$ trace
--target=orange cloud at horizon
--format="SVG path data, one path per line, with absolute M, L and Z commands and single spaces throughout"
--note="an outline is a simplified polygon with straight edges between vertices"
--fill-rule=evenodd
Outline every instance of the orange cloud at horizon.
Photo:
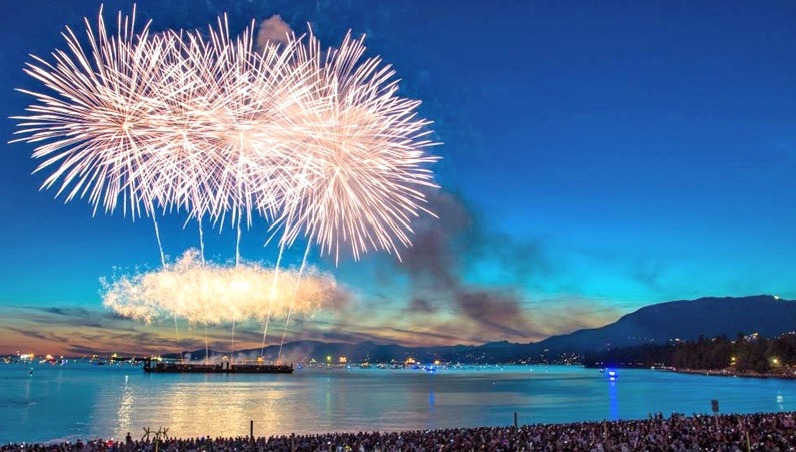
M 517 343 L 536 342 L 557 334 L 565 334 L 579 329 L 599 327 L 616 320 L 620 314 L 617 309 L 601 307 L 588 300 L 562 300 L 542 303 L 532 311 L 526 308 L 510 313 L 517 317 L 504 325 L 501 317 L 493 317 L 492 323 L 482 323 L 468 316 L 445 311 L 432 313 L 388 310 L 369 310 L 354 306 L 344 312 L 291 322 L 286 333 L 283 323 L 272 322 L 265 345 L 278 345 L 285 334 L 285 342 L 304 340 L 353 343 L 367 341 L 414 346 L 478 345 L 488 342 L 505 340 Z M 109 312 L 78 307 L 17 307 L 0 307 L 0 354 L 33 353 L 37 355 L 74 356 L 108 353 L 131 355 L 176 353 L 204 349 L 206 345 L 217 352 L 261 348 L 264 325 L 253 322 L 236 325 L 234 335 L 231 324 L 208 328 L 206 337 L 204 327 L 189 328 L 185 322 L 179 320 L 177 329 L 172 322 L 145 324 L 121 318 Z

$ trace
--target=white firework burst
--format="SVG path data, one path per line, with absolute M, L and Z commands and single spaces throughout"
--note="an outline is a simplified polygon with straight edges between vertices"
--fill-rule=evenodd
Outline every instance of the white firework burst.
M 152 214 L 156 205 L 164 211 L 183 210 L 199 221 L 205 216 L 220 225 L 228 215 L 233 223 L 251 225 L 254 212 L 272 223 L 272 231 L 281 231 L 280 248 L 291 246 L 301 236 L 338 260 L 347 247 L 355 259 L 372 250 L 384 250 L 399 256 L 399 245 L 410 246 L 411 220 L 426 209 L 423 188 L 436 186 L 428 166 L 438 159 L 425 151 L 431 146 L 429 122 L 418 117 L 419 101 L 400 97 L 393 69 L 378 57 L 363 59 L 366 49 L 362 40 L 347 35 L 338 49 L 324 51 L 314 34 L 255 50 L 252 26 L 236 39 L 231 36 L 225 16 L 205 35 L 195 31 L 150 34 L 148 24 L 135 35 L 134 11 L 130 17 L 119 14 L 116 35 L 108 35 L 101 12 L 95 32 L 86 20 L 88 51 L 69 28 L 64 34 L 69 51 L 53 51 L 54 65 L 36 57 L 25 71 L 54 92 L 50 94 L 29 93 L 37 100 L 21 118 L 18 140 L 37 144 L 33 157 L 45 159 L 36 170 L 52 169 L 42 188 L 60 184 L 56 196 L 66 192 L 66 201 L 86 195 L 94 208 L 113 212 L 121 199 L 125 212 Z
M 86 19 L 88 48 L 84 49 L 75 33 L 68 27 L 63 34 L 70 51 L 57 50 L 52 53 L 54 65 L 36 57 L 24 71 L 56 93 L 52 95 L 23 91 L 37 98 L 38 103 L 27 108 L 31 115 L 19 117 L 21 130 L 17 132 L 26 136 L 17 140 L 39 144 L 32 157 L 45 159 L 35 171 L 55 168 L 42 184 L 45 189 L 60 183 L 56 196 L 66 192 L 66 202 L 86 195 L 96 211 L 101 204 L 106 212 L 114 212 L 121 196 L 123 209 L 134 216 L 150 212 L 152 205 L 149 201 L 154 188 L 147 178 L 145 169 L 151 150 L 159 146 L 159 126 L 150 118 L 162 116 L 163 105 L 153 91 L 163 73 L 158 70 L 164 48 L 161 38 L 149 35 L 149 23 L 138 35 L 134 34 L 135 22 L 134 13 L 130 16 L 117 15 L 117 35 L 108 35 L 101 13 L 95 32 Z
M 394 253 L 400 258 L 397 244 L 410 245 L 411 219 L 426 209 L 422 187 L 435 187 L 431 172 L 425 167 L 439 158 L 425 154 L 424 149 L 437 144 L 427 138 L 429 122 L 416 117 L 420 102 L 399 97 L 397 81 L 393 79 L 394 71 L 377 57 L 359 62 L 366 50 L 362 39 L 353 39 L 349 32 L 339 49 L 323 52 L 317 39 L 312 35 L 296 55 L 297 64 L 314 68 L 307 72 L 315 78 L 311 82 L 316 99 L 304 109 L 295 113 L 293 121 L 298 124 L 296 137 L 301 143 L 302 152 L 291 159 L 294 183 L 286 197 L 287 203 L 279 222 L 284 229 L 282 244 L 289 246 L 301 234 L 321 247 L 322 253 L 334 254 L 335 261 L 339 260 L 341 248 L 349 247 L 355 259 L 370 250 L 379 249 Z

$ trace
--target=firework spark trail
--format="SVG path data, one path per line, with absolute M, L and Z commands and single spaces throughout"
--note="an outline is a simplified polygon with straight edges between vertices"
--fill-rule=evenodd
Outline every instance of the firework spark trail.
M 283 332 L 277 357 L 276 363 L 279 364 L 281 359 L 282 351 L 292 313 L 293 313 L 294 303 L 299 288 L 299 284 L 306 268 L 307 258 L 312 243 L 307 243 L 301 265 L 297 276 L 297 280 L 291 295 L 291 301 L 286 318 Z
M 276 292 L 279 273 L 284 248 L 280 246 L 277 260 L 272 278 L 270 291 L 269 294 L 269 300 L 266 319 L 263 324 L 263 334 L 261 348 L 261 356 L 263 356 L 265 348 L 267 336 L 267 333 L 271 317 L 273 305 L 273 301 L 276 296 Z
M 54 93 L 48 95 L 25 91 L 37 100 L 20 119 L 19 141 L 37 144 L 33 157 L 42 160 L 36 171 L 53 170 L 41 186 L 44 190 L 60 184 L 55 196 L 65 193 L 66 201 L 86 197 L 96 213 L 100 206 L 112 214 L 120 203 L 125 214 L 152 216 L 164 274 L 177 268 L 166 265 L 156 213 L 185 212 L 198 223 L 201 257 L 204 261 L 203 217 L 221 231 L 227 217 L 237 233 L 235 252 L 236 274 L 224 274 L 233 281 L 249 269 L 241 264 L 240 241 L 243 226 L 250 230 L 255 212 L 269 224 L 269 240 L 278 235 L 279 258 L 301 236 L 308 242 L 301 268 L 305 267 L 310 244 L 338 261 L 346 248 L 356 260 L 369 251 L 382 250 L 400 257 L 398 246 L 410 246 L 411 219 L 427 212 L 422 188 L 436 186 L 428 166 L 439 159 L 424 152 L 431 146 L 429 121 L 418 118 L 419 101 L 399 97 L 393 69 L 378 57 L 364 59 L 364 38 L 354 39 L 349 32 L 338 49 L 323 50 L 315 35 L 290 36 L 286 43 L 269 43 L 261 50 L 254 50 L 253 26 L 233 39 L 225 15 L 206 33 L 169 31 L 150 36 L 148 23 L 135 35 L 135 9 L 131 16 L 118 15 L 116 36 L 107 33 L 101 10 L 96 33 L 86 20 L 88 52 L 68 27 L 64 35 L 69 51 L 53 51 L 54 64 L 36 57 L 24 70 Z M 206 323 L 223 307 L 229 311 L 224 317 L 243 321 L 247 316 L 245 305 L 220 298 L 212 303 L 203 298 L 200 311 L 185 312 L 198 303 L 180 297 L 169 305 L 145 290 L 148 280 L 139 274 L 140 279 L 120 281 L 106 294 L 106 302 L 132 317 L 148 321 L 166 311 Z M 263 338 L 264 347 L 270 317 L 284 312 L 283 300 L 276 300 L 276 289 L 285 287 L 277 266 L 272 273 Z M 295 281 L 297 295 L 303 285 L 300 270 Z

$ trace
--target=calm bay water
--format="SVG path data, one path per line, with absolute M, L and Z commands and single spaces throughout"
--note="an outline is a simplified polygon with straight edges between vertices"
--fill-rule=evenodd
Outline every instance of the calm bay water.
M 796 381 L 695 376 L 644 370 L 622 370 L 614 383 L 596 370 L 562 366 L 519 366 L 440 370 L 432 374 L 421 370 L 351 369 L 301 369 L 290 375 L 231 375 L 145 374 L 140 367 L 73 365 L 58 366 L 34 365 L 32 376 L 27 365 L 0 365 L 0 444 L 100 437 L 121 439 L 130 431 L 135 439 L 142 437 L 145 428 L 167 427 L 169 436 L 190 437 L 248 435 L 252 419 L 256 436 L 337 431 L 407 430 L 455 427 L 512 425 L 515 411 L 521 423 L 553 423 L 588 420 L 645 418 L 651 412 L 705 413 L 711 411 L 710 399 L 719 399 L 721 412 L 796 411 Z

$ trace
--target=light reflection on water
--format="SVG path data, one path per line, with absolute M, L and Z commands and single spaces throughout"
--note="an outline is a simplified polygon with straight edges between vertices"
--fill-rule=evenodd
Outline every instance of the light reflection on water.
M 128 383 L 129 376 L 125 376 L 125 382 L 123 387 L 122 387 L 117 416 L 117 423 L 118 425 L 115 431 L 115 436 L 118 438 L 124 437 L 125 433 L 133 431 L 133 420 L 135 397 L 133 388 Z
M 619 420 L 619 415 L 618 400 L 616 390 L 616 381 L 612 380 L 608 380 L 608 397 L 610 410 L 609 411 L 610 414 L 608 420 Z
M 512 425 L 515 411 L 521 424 L 613 419 L 646 418 L 649 413 L 709 413 L 711 399 L 719 399 L 722 412 L 790 411 L 795 409 L 796 381 L 708 377 L 637 370 L 621 372 L 617 381 L 612 383 L 596 370 L 573 367 L 513 367 L 481 369 L 425 371 L 369 369 L 300 370 L 291 375 L 149 375 L 137 367 L 67 365 L 62 367 L 38 366 L 31 377 L 26 366 L 0 365 L 0 443 L 95 437 L 123 439 L 127 432 L 139 439 L 146 429 L 168 428 L 169 436 L 187 437 L 248 435 L 251 420 L 257 436 L 367 430 L 406 430 L 487 425 Z

